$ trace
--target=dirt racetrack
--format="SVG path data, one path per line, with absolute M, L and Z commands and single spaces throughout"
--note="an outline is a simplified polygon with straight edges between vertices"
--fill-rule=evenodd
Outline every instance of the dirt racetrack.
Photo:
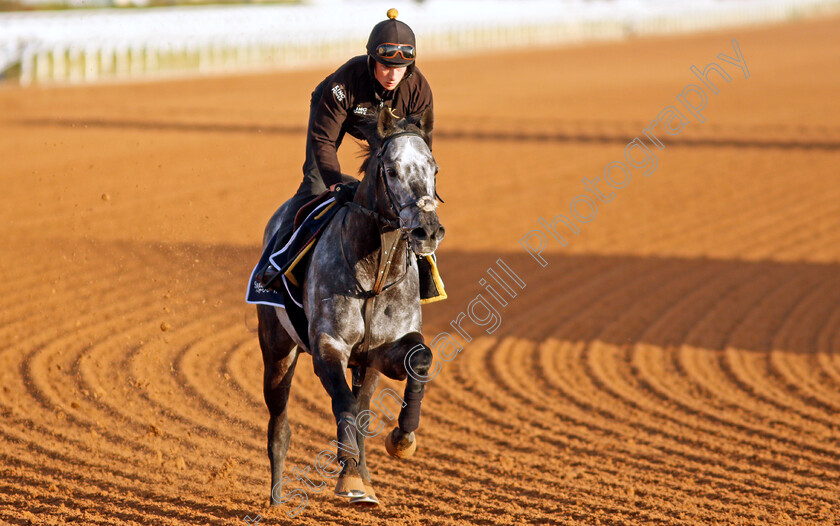
M 472 339 L 428 386 L 416 458 L 402 463 L 386 456 L 381 437 L 368 441 L 374 487 L 385 505 L 377 510 L 354 509 L 327 490 L 309 494 L 308 504 L 292 522 L 284 515 L 294 507 L 269 510 L 261 363 L 253 307 L 244 304 L 244 289 L 267 217 L 298 184 L 309 91 L 328 71 L 134 85 L 54 89 L 0 89 L 2 239 L 0 311 L 0 524 L 240 524 L 261 514 L 261 524 L 543 524 L 840 525 L 840 68 L 840 17 L 682 37 L 647 38 L 585 47 L 420 63 L 435 90 L 441 215 L 448 232 L 438 256 L 451 299 L 424 308 L 427 338 L 443 331 L 482 289 L 478 282 L 500 257 L 528 284 L 503 310 L 495 333 L 466 322 Z M 688 69 L 715 60 L 733 77 L 708 98 L 702 125 L 694 116 L 678 136 L 663 136 L 656 171 L 647 177 L 633 168 L 631 181 L 562 247 L 548 235 L 543 269 L 518 241 L 586 192 L 580 179 L 599 177 L 610 162 L 623 160 L 625 146 L 696 78 Z M 328 399 L 305 356 L 294 380 L 290 410 L 293 435 L 285 472 L 309 467 L 335 434 Z M 736 37 L 751 75 L 714 57 L 732 56 Z M 342 149 L 343 166 L 355 168 L 359 162 L 352 142 Z

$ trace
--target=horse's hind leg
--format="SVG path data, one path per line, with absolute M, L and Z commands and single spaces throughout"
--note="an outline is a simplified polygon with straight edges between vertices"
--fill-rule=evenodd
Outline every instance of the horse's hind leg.
M 281 505 L 282 475 L 284 463 L 291 435 L 287 414 L 287 405 L 292 380 L 299 352 L 294 342 L 280 324 L 273 307 L 258 305 L 259 338 L 264 364 L 264 396 L 270 415 L 268 426 L 268 452 L 271 468 L 271 486 L 270 501 L 272 506 Z

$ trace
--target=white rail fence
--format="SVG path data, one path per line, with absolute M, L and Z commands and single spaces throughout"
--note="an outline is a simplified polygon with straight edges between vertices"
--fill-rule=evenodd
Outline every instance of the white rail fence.
M 358 4 L 337 2 L 306 5 L 244 6 L 215 6 L 145 9 L 114 9 L 0 14 L 0 76 L 18 80 L 21 85 L 56 83 L 87 83 L 108 80 L 129 80 L 171 76 L 218 74 L 292 68 L 337 62 L 363 52 L 369 30 L 396 1 Z M 661 0 L 564 1 L 522 0 L 516 2 L 455 0 L 445 1 L 429 0 L 401 8 L 400 18 L 414 27 L 422 57 L 500 48 L 516 48 L 623 38 L 628 36 L 674 33 L 784 20 L 839 8 L 839 0 L 698 0 L 684 3 Z

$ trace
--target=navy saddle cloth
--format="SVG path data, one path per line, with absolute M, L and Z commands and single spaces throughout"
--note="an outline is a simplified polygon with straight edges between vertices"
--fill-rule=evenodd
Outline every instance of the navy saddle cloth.
M 308 323 L 302 305 L 303 282 L 311 256 L 313 247 L 336 212 L 341 208 L 329 192 L 325 192 L 302 207 L 295 217 L 295 228 L 289 239 L 281 249 L 271 253 L 276 244 L 278 233 L 268 242 L 259 261 L 251 273 L 246 298 L 247 303 L 261 304 L 284 308 L 301 341 L 309 348 L 308 335 Z M 269 288 L 264 287 L 255 277 L 259 270 L 269 263 L 280 273 Z

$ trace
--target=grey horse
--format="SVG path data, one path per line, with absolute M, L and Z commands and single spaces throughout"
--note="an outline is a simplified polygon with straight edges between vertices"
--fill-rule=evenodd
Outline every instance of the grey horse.
M 284 309 L 258 304 L 259 337 L 264 363 L 264 395 L 270 414 L 268 429 L 268 454 L 271 466 L 271 505 L 281 505 L 282 472 L 291 434 L 286 408 L 298 356 L 302 351 L 311 354 L 315 372 L 331 398 L 337 429 L 337 481 L 334 493 L 356 503 L 378 504 L 365 461 L 365 438 L 374 436 L 371 421 L 380 415 L 368 410 L 381 373 L 395 380 L 407 380 L 403 397 L 393 396 L 401 406 L 397 425 L 386 439 L 386 449 L 393 457 L 404 458 L 411 456 L 416 448 L 415 430 L 419 427 L 420 405 L 433 356 L 421 333 L 421 311 L 416 257 L 433 253 L 445 233 L 436 213 L 436 175 L 438 168 L 426 140 L 433 127 L 431 112 L 427 112 L 415 123 L 397 118 L 386 109 L 370 122 L 369 149 L 361 170 L 365 172 L 352 203 L 345 204 L 327 226 L 313 252 L 303 288 L 303 307 L 309 323 L 309 349 L 298 337 Z M 265 229 L 264 247 L 279 227 L 286 203 L 276 212 Z M 349 386 L 345 372 L 351 368 L 354 387 Z

